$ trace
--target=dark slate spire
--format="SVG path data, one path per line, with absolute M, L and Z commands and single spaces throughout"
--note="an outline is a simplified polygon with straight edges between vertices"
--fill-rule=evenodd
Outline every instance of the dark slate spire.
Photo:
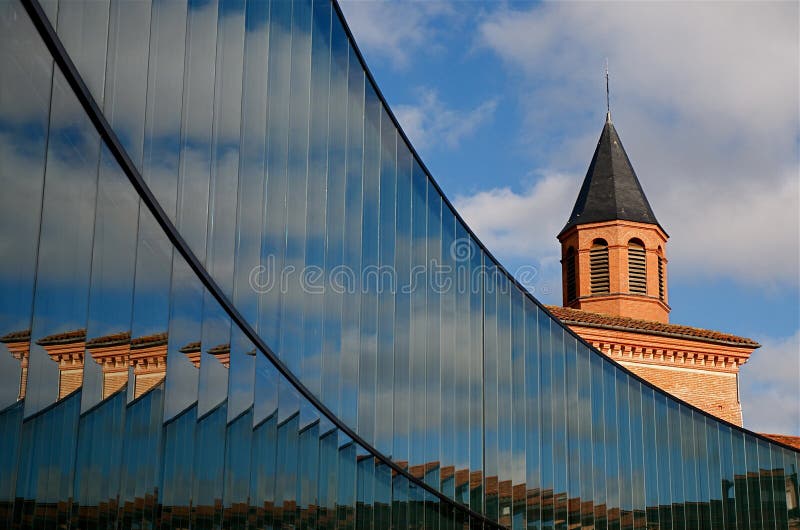
M 577 225 L 614 220 L 624 220 L 659 225 L 645 196 L 638 179 L 611 120 L 609 112 L 590 165 L 569 219 L 561 233 Z

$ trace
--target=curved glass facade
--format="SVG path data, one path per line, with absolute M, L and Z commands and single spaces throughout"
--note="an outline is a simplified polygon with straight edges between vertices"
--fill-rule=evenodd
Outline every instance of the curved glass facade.
M 551 316 L 502 269 L 453 210 L 411 148 L 367 71 L 336 6 L 327 0 L 43 1 L 0 3 L 0 371 L 0 528 L 314 528 L 737 529 L 800 529 L 797 473 L 800 453 L 719 421 L 654 389 L 586 345 Z M 47 38 L 48 21 L 77 70 L 63 69 L 62 55 Z M 97 102 L 91 110 L 81 88 Z

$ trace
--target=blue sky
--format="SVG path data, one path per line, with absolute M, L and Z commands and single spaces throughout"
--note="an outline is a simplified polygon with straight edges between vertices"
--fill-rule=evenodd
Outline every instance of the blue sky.
M 616 3 L 382 2 L 342 1 L 342 9 L 371 70 L 400 123 L 433 175 L 476 233 L 511 272 L 532 264 L 538 272 L 529 285 L 534 295 L 547 304 L 561 303 L 559 249 L 555 236 L 567 220 L 602 127 L 605 114 L 604 60 L 610 64 L 612 114 L 616 127 L 658 219 L 668 233 L 670 321 L 749 336 L 764 345 L 742 369 L 740 383 L 746 428 L 800 435 L 800 165 L 798 3 Z

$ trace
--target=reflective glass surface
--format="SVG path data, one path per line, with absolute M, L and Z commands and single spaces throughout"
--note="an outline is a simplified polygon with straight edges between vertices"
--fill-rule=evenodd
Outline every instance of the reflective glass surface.
M 649 386 L 575 337 L 516 283 L 477 240 L 445 198 L 404 136 L 368 72 L 336 5 L 326 0 L 63 0 L 44 3 L 44 12 L 119 143 L 96 129 L 19 1 L 0 4 L 0 249 L 0 528 L 304 528 L 723 529 L 798 528 L 798 453 L 708 416 Z M 162 212 L 131 184 L 139 172 Z M 117 145 L 126 151 L 132 167 L 118 164 Z

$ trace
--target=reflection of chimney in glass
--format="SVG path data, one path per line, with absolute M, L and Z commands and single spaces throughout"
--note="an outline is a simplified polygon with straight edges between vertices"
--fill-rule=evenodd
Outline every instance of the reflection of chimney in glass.
M 19 384 L 18 399 L 24 399 L 26 390 L 27 382 L 30 344 L 30 330 L 22 330 L 9 333 L 0 338 L 0 343 L 4 344 L 14 359 L 20 361 L 21 367 L 21 372 Z
M 195 368 L 199 368 L 202 354 L 201 349 L 201 341 L 194 341 L 188 343 L 178 350 L 185 355 L 189 360 Z
M 130 364 L 133 368 L 135 385 L 133 397 L 138 398 L 157 385 L 164 379 L 166 372 L 167 342 L 167 333 L 159 333 L 132 339 L 130 346 Z
M 207 353 L 214 355 L 217 360 L 226 368 L 230 368 L 230 344 L 226 343 L 227 344 L 221 344 L 209 349 Z
M 103 399 L 124 388 L 128 380 L 128 370 L 129 364 L 128 357 L 130 349 L 130 332 L 123 332 L 90 339 L 86 344 L 86 348 L 91 358 L 103 368 L 103 388 L 102 395 Z
M 83 378 L 83 367 L 86 333 L 85 328 L 46 336 L 35 343 L 43 347 L 52 360 L 58 364 L 59 370 L 59 377 L 58 398 L 61 399 L 78 389 L 82 386 Z

